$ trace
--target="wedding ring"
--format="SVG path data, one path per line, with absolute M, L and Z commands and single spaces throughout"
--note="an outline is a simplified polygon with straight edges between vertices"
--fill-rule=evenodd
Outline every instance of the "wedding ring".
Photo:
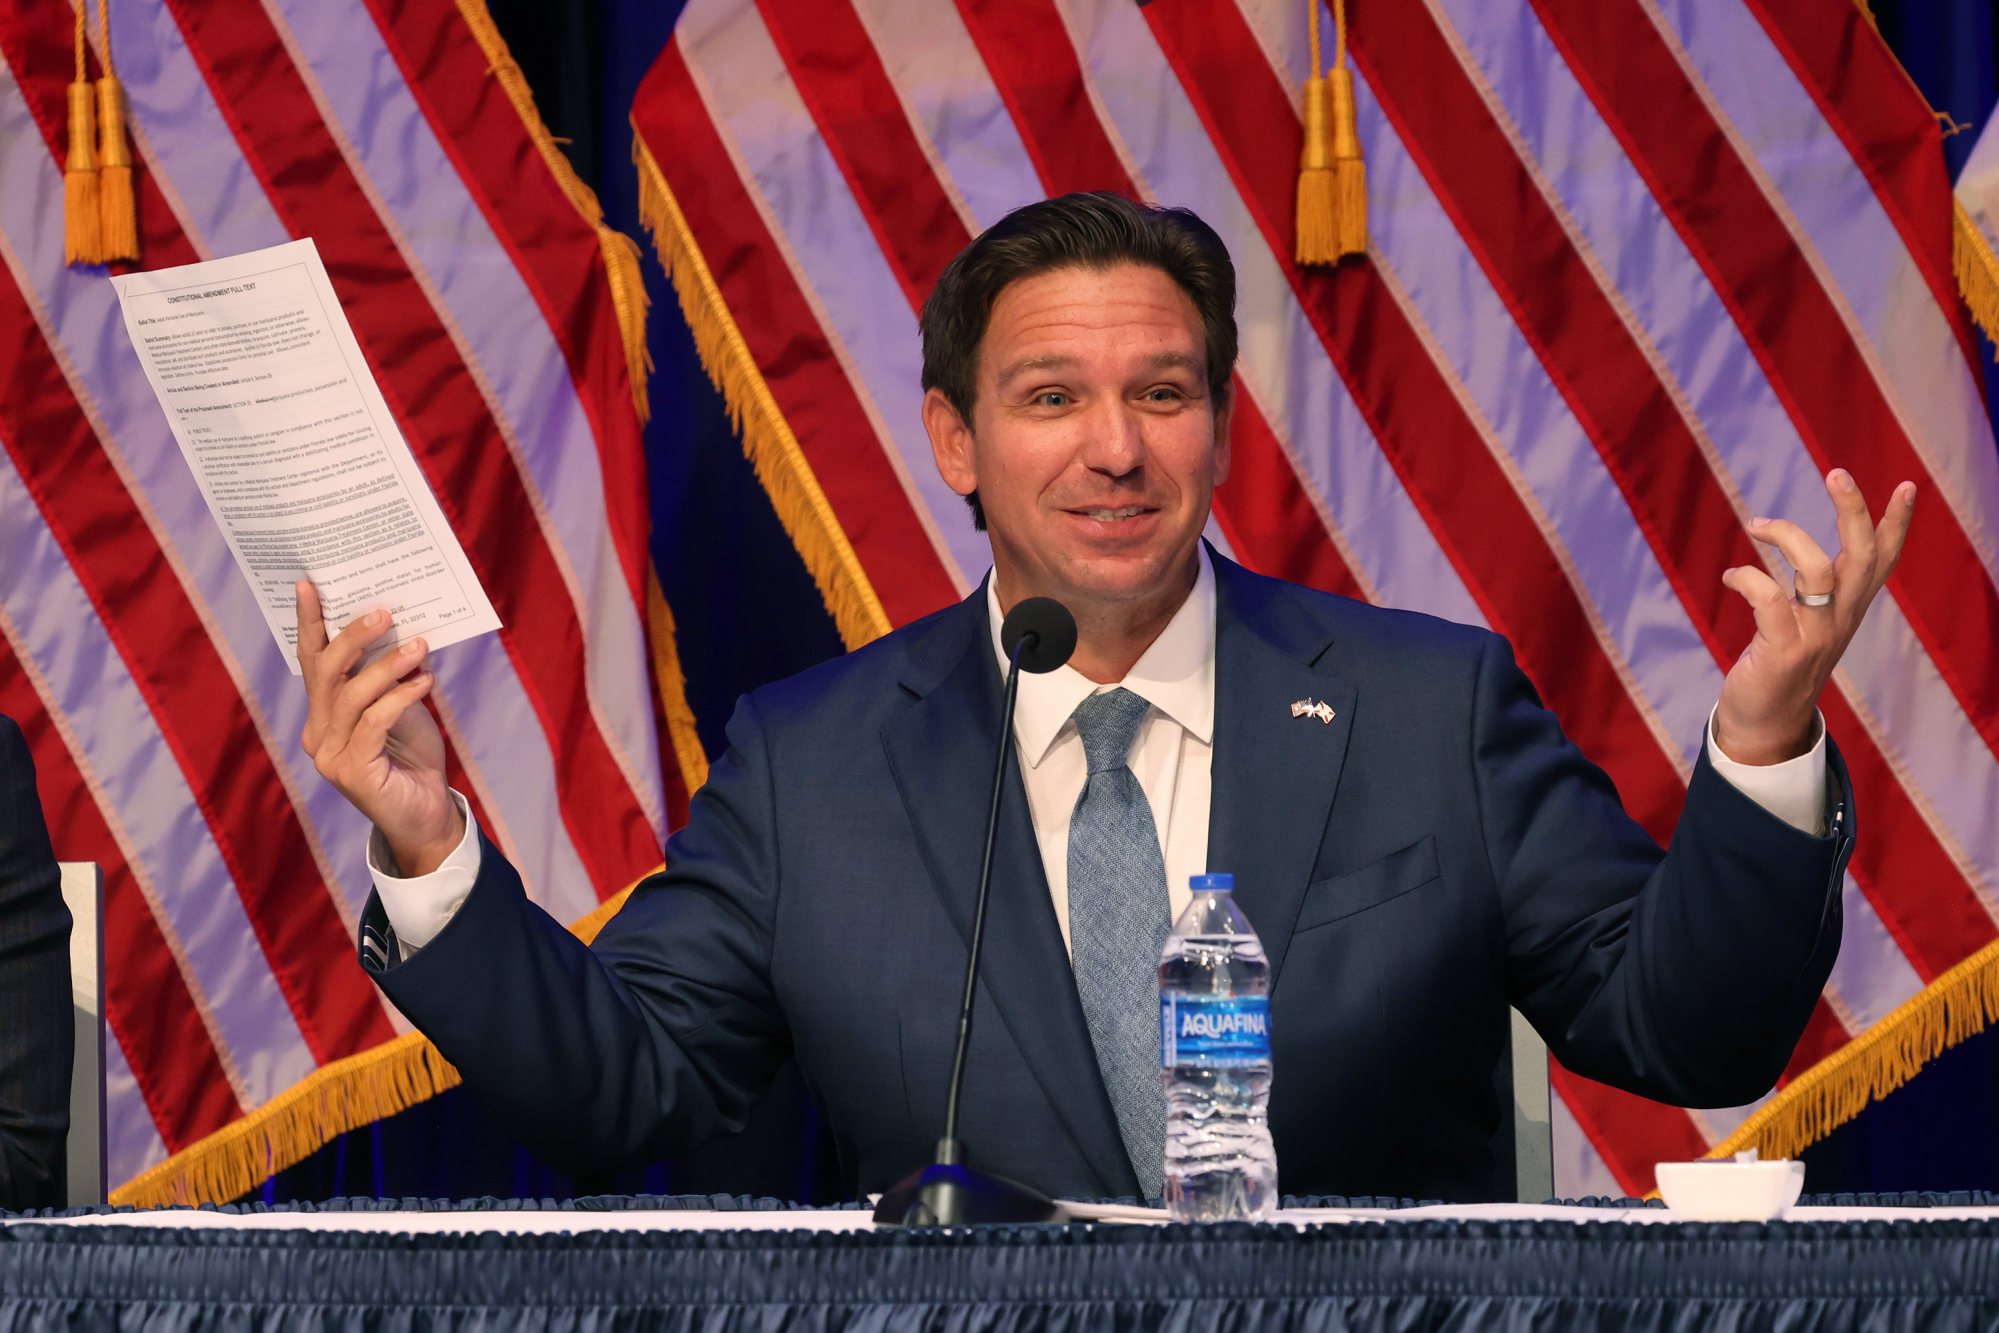
M 1813 607 L 1822 607 L 1830 605 L 1834 599 L 1834 594 L 1829 592 L 1817 594 L 1794 593 L 1795 600 L 1802 606 Z

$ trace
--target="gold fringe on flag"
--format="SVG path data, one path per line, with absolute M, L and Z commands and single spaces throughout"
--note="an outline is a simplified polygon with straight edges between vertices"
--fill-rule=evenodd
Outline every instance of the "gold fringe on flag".
M 639 177 L 639 215 L 654 239 L 661 261 L 673 283 L 703 366 L 721 392 L 754 469 L 849 648 L 869 642 L 892 628 L 883 608 L 796 439 L 756 365 L 660 169 L 640 135 L 635 132 L 633 154 Z
M 583 182 L 539 116 L 530 87 L 482 0 L 456 0 L 457 10 L 490 63 L 488 67 L 522 121 L 550 173 L 580 215 L 596 233 L 621 334 L 635 410 L 642 424 L 649 416 L 648 382 L 652 368 L 645 330 L 648 307 L 636 241 L 604 223 L 601 205 L 593 191 Z
M 1945 972 L 1922 991 L 1791 1082 L 1707 1155 L 1719 1159 L 1753 1147 L 1764 1157 L 1792 1157 L 1860 1114 L 1868 1105 L 1905 1084 L 1928 1062 L 1999 1020 L 1999 941 L 1995 941 Z
M 102 257 L 104 261 L 136 261 L 139 256 L 133 164 L 126 129 L 126 102 L 124 91 L 115 74 L 106 0 L 98 0 L 103 75 L 96 83 L 97 118 L 100 137 L 100 202 Z
M 108 1203 L 138 1207 L 223 1203 L 243 1196 L 283 1169 L 298 1162 L 340 1134 L 396 1114 L 460 1083 L 460 1075 L 421 1034 L 410 1033 L 352 1057 L 326 1064 L 262 1106 L 109 1192 Z
M 75 27 L 75 77 L 68 89 L 68 145 L 64 173 L 64 208 L 65 262 L 69 265 L 103 263 L 102 224 L 100 213 L 100 168 L 95 120 L 96 100 L 86 69 L 85 12 L 79 4 Z
M 1973 317 L 1989 337 L 1999 343 L 1999 257 L 1962 202 L 1954 199 L 1953 248 L 1953 267 L 1960 294 Z
M 647 580 L 648 623 L 656 682 L 668 735 L 689 796 L 706 783 L 709 760 L 697 732 L 694 715 L 686 699 L 685 684 L 677 648 L 677 628 L 655 571 L 649 566 Z
M 1320 0 L 1307 0 L 1311 74 L 1303 89 L 1304 136 L 1296 198 L 1296 261 L 1302 265 L 1334 264 L 1350 255 L 1364 255 L 1367 247 L 1365 170 L 1357 130 L 1357 119 L 1352 73 L 1346 66 L 1346 29 L 1345 0 L 1334 0 L 1335 54 L 1333 68 L 1321 77 Z
M 299 1162 L 338 1136 L 413 1107 L 461 1083 L 461 1075 L 421 1033 L 409 1033 L 356 1055 L 324 1065 L 260 1107 L 110 1191 L 107 1202 L 115 1206 L 146 1207 L 228 1202 L 249 1192 L 280 1171 Z M 587 944 L 629 898 L 636 881 L 569 926 L 572 933 Z

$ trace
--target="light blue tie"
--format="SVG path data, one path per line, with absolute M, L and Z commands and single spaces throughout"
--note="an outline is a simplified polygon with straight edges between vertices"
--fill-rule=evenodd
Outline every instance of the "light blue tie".
M 1170 924 L 1164 867 L 1153 815 L 1144 793 L 1125 761 L 1149 704 L 1128 690 L 1121 689 L 1088 697 L 1073 713 L 1087 755 L 1088 777 L 1069 824 L 1068 901 L 1073 968 L 1101 1073 L 1118 1117 L 1123 1139 L 1145 1197 L 1158 1198 L 1162 1187 L 1165 1101 L 1160 1081 L 1157 967 Z

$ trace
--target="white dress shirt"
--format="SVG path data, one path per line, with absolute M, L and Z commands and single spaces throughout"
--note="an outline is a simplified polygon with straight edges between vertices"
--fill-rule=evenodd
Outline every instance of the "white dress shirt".
M 1170 913 L 1176 920 L 1191 898 L 1189 877 L 1205 873 L 1212 789 L 1216 624 L 1216 584 L 1207 551 L 1202 547 L 1196 582 L 1187 600 L 1122 681 L 1100 686 L 1066 665 L 1051 673 L 1021 675 L 1014 728 L 1031 819 L 1065 948 L 1069 943 L 1067 864 L 1068 825 L 1088 774 L 1084 750 L 1071 714 L 1086 696 L 1123 686 L 1150 703 L 1127 760 L 1152 809 L 1166 871 Z M 369 869 L 405 957 L 432 940 L 462 904 L 477 877 L 481 851 L 468 806 L 454 791 L 467 823 L 465 837 L 438 869 L 425 876 L 399 878 L 379 833 L 369 840 Z M 1805 833 L 1823 835 L 1826 777 L 1824 724 L 1810 752 L 1768 767 L 1736 763 L 1714 745 L 1711 712 L 1706 742 L 1714 769 L 1763 808 Z M 1004 673 L 1007 658 L 1000 646 L 1001 612 L 991 578 L 986 585 L 992 647 Z
M 1067 871 L 1069 822 L 1087 780 L 1087 760 L 1073 712 L 1088 696 L 1122 687 L 1144 698 L 1151 706 L 1140 723 L 1126 761 L 1143 789 L 1161 839 L 1171 919 L 1176 919 L 1191 899 L 1190 876 L 1207 872 L 1207 844 L 1211 803 L 1216 621 L 1215 582 L 1205 548 L 1193 589 L 1184 603 L 1120 683 L 1100 686 L 1066 664 L 1047 674 L 1021 674 L 1013 728 L 1031 819 L 1065 948 L 1070 942 Z M 1000 640 L 1002 614 L 992 579 L 985 584 L 992 640 L 1003 677 L 1008 661 Z
M 405 956 L 430 943 L 457 912 L 476 880 L 481 860 L 481 849 L 476 826 L 464 795 L 452 790 L 466 827 L 460 842 L 435 870 L 426 875 L 402 877 L 380 831 L 372 831 L 368 840 L 368 865 L 385 913 Z

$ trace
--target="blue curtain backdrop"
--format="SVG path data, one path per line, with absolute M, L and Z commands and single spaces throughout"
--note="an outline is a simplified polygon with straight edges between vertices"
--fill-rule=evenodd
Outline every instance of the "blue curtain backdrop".
M 628 110 L 638 83 L 669 36 L 685 0 L 610 0 L 552 6 L 537 0 L 488 0 L 493 14 L 535 92 L 542 116 L 601 199 L 611 224 L 640 239 L 652 302 L 653 418 L 647 431 L 654 520 L 653 558 L 676 619 L 690 702 L 710 755 L 720 754 L 724 726 L 739 694 L 841 652 L 837 632 L 747 463 L 719 398 L 700 366 L 677 303 L 638 220 Z M 795 1071 L 788 1068 L 742 1134 L 693 1154 L 607 1179 L 578 1180 L 551 1170 L 509 1140 L 462 1089 L 340 1140 L 279 1176 L 258 1193 L 268 1201 L 346 1196 L 559 1197 L 601 1192 L 744 1193 L 816 1202 L 845 1200 L 852 1190 Z M 1999 1189 L 1999 1042 L 1987 1034 L 1947 1053 L 1906 1086 L 1805 1154 L 1813 1192 Z M 1872 0 L 1878 26 L 1934 107 L 1965 128 L 1944 141 L 1953 177 L 1999 99 L 1999 30 L 1994 0 Z M 1999 380 L 1987 342 L 1988 401 L 1999 401 Z

